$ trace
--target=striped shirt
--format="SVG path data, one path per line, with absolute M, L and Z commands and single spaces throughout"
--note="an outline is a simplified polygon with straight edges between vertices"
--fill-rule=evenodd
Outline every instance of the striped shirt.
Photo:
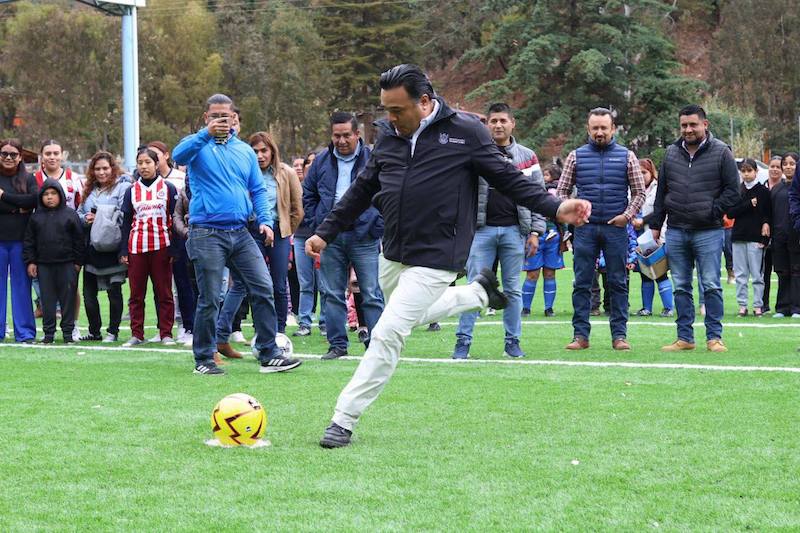
M 130 194 L 133 218 L 128 241 L 128 249 L 131 254 L 138 254 L 155 251 L 169 247 L 170 243 L 169 229 L 171 225 L 171 217 L 169 213 L 169 190 L 166 182 L 163 178 L 159 177 L 148 186 L 144 185 L 141 180 L 137 180 L 131 188 Z

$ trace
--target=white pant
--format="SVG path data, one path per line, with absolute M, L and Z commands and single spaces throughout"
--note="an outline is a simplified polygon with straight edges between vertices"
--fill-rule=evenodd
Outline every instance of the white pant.
M 394 372 L 406 339 L 414 327 L 437 321 L 448 316 L 482 308 L 488 305 L 488 297 L 484 288 L 477 283 L 453 287 L 448 286 L 456 279 L 457 273 L 425 267 L 409 266 L 384 259 L 380 256 L 380 285 L 386 301 L 383 313 L 372 331 L 369 347 L 350 381 L 340 394 L 332 421 L 342 427 L 352 430 L 361 414 L 378 396 Z

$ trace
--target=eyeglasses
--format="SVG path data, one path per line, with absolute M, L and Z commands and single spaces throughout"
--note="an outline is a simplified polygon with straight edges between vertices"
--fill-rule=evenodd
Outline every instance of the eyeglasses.
M 13 159 L 11 160 L 17 159 L 20 155 L 20 153 L 16 152 L 8 152 L 2 151 L 4 152 L 0 152 L 0 159 Z

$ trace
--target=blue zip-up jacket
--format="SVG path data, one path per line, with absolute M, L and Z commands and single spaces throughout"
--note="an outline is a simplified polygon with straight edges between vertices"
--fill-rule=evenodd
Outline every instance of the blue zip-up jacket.
M 337 182 L 338 178 L 338 161 L 333 152 L 334 147 L 331 143 L 328 149 L 318 153 L 303 182 L 303 192 L 304 224 L 313 230 L 324 220 L 334 207 Z M 383 234 L 383 220 L 376 207 L 370 207 L 360 215 L 348 230 L 352 230 L 357 239 L 361 239 L 367 236 L 380 239 Z M 351 175 L 351 185 L 365 167 L 371 153 L 370 148 L 363 144 L 363 140 L 359 140 L 359 153 L 356 159 Z
M 191 177 L 192 197 L 189 209 L 189 224 L 221 228 L 245 227 L 251 214 L 255 212 L 259 223 L 273 227 L 273 222 L 267 203 L 267 192 L 255 154 L 250 146 L 233 135 L 226 144 L 216 144 L 212 135 L 205 128 L 182 139 L 172 152 L 172 158 L 176 163 L 187 166 L 188 173 Z
M 627 167 L 628 149 L 612 140 L 607 146 L 600 147 L 592 141 L 576 149 L 575 183 L 578 198 L 587 200 L 592 203 L 592 212 L 589 223 L 605 224 L 614 217 L 625 212 L 628 205 L 628 193 L 629 185 L 627 175 Z

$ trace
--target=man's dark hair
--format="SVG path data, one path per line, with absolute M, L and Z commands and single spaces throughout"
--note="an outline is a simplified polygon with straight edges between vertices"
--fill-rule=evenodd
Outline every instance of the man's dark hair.
M 679 113 L 679 117 L 684 116 L 697 115 L 701 120 L 705 120 L 707 117 L 705 110 L 699 105 L 695 104 L 691 104 L 682 108 Z
M 218 104 L 222 104 L 231 105 L 232 111 L 235 106 L 233 100 L 229 97 L 223 94 L 220 93 L 210 96 L 206 102 L 205 110 L 208 111 L 211 105 Z
M 431 82 L 427 75 L 418 66 L 411 64 L 402 64 L 391 68 L 381 74 L 379 84 L 381 89 L 388 90 L 402 86 L 413 100 L 419 100 L 425 93 L 432 99 L 435 95 Z
M 499 113 L 504 113 L 508 115 L 510 119 L 514 120 L 514 115 L 511 108 L 508 104 L 501 102 L 490 104 L 487 112 L 487 116 L 492 114 Z
M 610 109 L 603 107 L 597 107 L 590 110 L 587 116 L 587 122 L 593 116 L 610 116 L 612 123 L 612 125 L 616 125 L 616 120 L 614 114 Z
M 352 128 L 353 133 L 359 129 L 358 121 L 352 113 L 346 112 L 334 112 L 330 118 L 330 123 L 331 127 L 338 124 L 350 123 Z

